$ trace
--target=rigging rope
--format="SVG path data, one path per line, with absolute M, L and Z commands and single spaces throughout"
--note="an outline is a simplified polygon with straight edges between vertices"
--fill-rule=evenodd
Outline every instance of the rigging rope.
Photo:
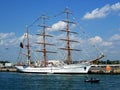
M 23 59 L 23 55 L 22 57 L 21 55 L 23 51 L 23 48 L 19 47 L 19 53 L 17 58 L 18 60 L 22 60 Z M 24 33 L 23 39 L 22 43 L 24 44 L 26 35 L 26 33 Z
M 89 38 L 89 36 L 83 29 L 78 22 L 78 25 L 80 27 L 78 27 L 81 32 L 86 35 L 87 38 Z M 95 44 L 92 44 L 92 45 L 96 50 L 97 51 L 101 54 L 103 54 L 98 48 Z M 77 20 L 72 13 L 73 18 L 77 23 L 78 21 Z
M 38 18 L 31 23 L 28 27 L 29 28 L 33 26 L 40 18 L 39 16 Z
M 79 31 L 80 30 L 88 39 L 89 37 L 87 33 L 86 33 L 80 25 L 81 24 L 77 23 Z M 31 23 L 28 27 L 29 28 L 30 28 L 41 18 L 39 17 Z M 97 50 L 95 51 L 100 52 L 101 55 L 102 53 L 95 44 L 92 44 L 92 46 Z M 73 13 L 69 13 L 72 15 L 74 21 L 75 20 L 77 22 L 78 22 L 76 18 L 74 17 Z M 24 35 L 23 44 L 25 42 L 26 32 Z M 55 17 L 60 15 L 65 12 L 62 12 L 54 16 Z M 20 56 L 21 52 L 22 52 L 22 48 L 20 48 L 19 56 Z M 36 55 L 32 55 L 36 58 L 37 60 L 37 56 Z M 63 54 L 64 59 L 65 58 L 65 54 Z M 21 57 L 17 57 L 19 58 Z M 88 56 L 88 55 L 87 54 L 87 56 Z M 81 56 L 81 58 L 82 58 L 82 57 Z

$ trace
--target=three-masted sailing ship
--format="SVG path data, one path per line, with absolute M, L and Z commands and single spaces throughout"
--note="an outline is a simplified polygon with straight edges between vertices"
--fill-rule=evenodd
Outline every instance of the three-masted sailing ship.
M 75 74 L 84 73 L 88 73 L 89 70 L 91 66 L 91 63 L 87 62 L 88 63 L 72 63 L 71 60 L 71 51 L 75 52 L 79 52 L 80 50 L 72 48 L 71 48 L 70 44 L 73 43 L 77 43 L 79 42 L 75 40 L 71 40 L 70 38 L 70 34 L 77 34 L 76 32 L 72 32 L 69 28 L 71 23 L 75 23 L 69 20 L 69 15 L 70 13 L 68 9 L 65 9 L 64 13 L 66 13 L 66 20 L 64 20 L 62 21 L 66 23 L 66 25 L 65 29 L 61 30 L 59 30 L 66 34 L 66 38 L 60 39 L 61 40 L 64 42 L 66 42 L 66 47 L 60 48 L 59 49 L 67 51 L 67 62 L 62 61 L 64 60 L 55 61 L 51 61 L 47 60 L 46 55 L 47 57 L 47 53 L 55 53 L 57 52 L 49 51 L 48 51 L 46 47 L 49 46 L 53 45 L 55 44 L 48 43 L 46 42 L 46 38 L 49 37 L 53 37 L 50 35 L 46 34 L 46 29 L 49 27 L 46 25 L 46 21 L 47 17 L 44 15 L 42 15 L 43 23 L 43 24 L 39 26 L 42 27 L 43 31 L 42 30 L 42 34 L 37 34 L 37 36 L 42 36 L 43 41 L 41 42 L 37 42 L 35 43 L 43 46 L 43 49 L 39 50 L 36 50 L 34 51 L 43 53 L 44 60 L 43 61 L 41 64 L 36 66 L 36 65 L 31 64 L 30 57 L 30 49 L 29 40 L 28 27 L 26 31 L 27 35 L 26 37 L 27 39 L 26 47 L 27 49 L 27 65 L 18 65 L 14 66 L 16 67 L 18 71 L 22 72 L 33 73 L 46 73 L 63 74 Z M 99 58 L 101 58 L 100 56 Z M 56 63 L 57 61 L 57 65 Z M 21 45 L 22 47 L 22 44 Z

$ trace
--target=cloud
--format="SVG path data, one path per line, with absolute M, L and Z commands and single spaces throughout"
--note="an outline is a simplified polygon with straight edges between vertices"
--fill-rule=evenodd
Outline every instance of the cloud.
M 25 32 L 22 36 L 18 37 L 17 38 L 14 32 L 13 32 L 9 32 L 11 33 L 0 33 L 0 45 L 5 46 L 19 46 L 19 43 L 23 41 L 25 37 L 25 33 L 26 34 Z M 33 41 L 35 41 L 33 40 L 37 38 L 36 37 L 32 35 L 29 35 L 29 38 Z
M 120 10 L 120 2 L 116 3 L 110 6 L 109 4 L 106 5 L 101 8 L 97 8 L 90 12 L 87 12 L 83 17 L 83 19 L 92 19 L 99 18 L 103 18 L 110 14 L 112 12 Z
M 9 33 L 0 33 L 0 37 L 1 41 L 0 39 L 0 45 L 4 45 L 7 46 L 13 44 L 15 44 L 16 39 L 15 34 L 16 33 L 11 32 Z
M 66 25 L 66 22 L 61 21 L 57 21 L 59 22 L 53 24 L 52 27 L 47 29 L 49 31 L 56 31 L 65 29 Z M 75 28 L 77 26 L 75 24 L 71 24 L 70 28 Z
M 89 40 L 92 44 L 99 43 L 103 41 L 101 37 L 97 36 L 93 37 L 95 38 L 90 38 Z
M 81 38 L 77 35 L 75 35 L 75 36 L 71 34 L 71 38 L 69 39 L 76 40 L 80 41 L 80 43 L 71 43 L 71 48 L 74 48 L 82 50 L 81 52 L 74 52 L 71 54 L 75 54 L 75 58 L 77 58 L 76 55 L 77 55 L 79 59 L 79 55 L 81 55 L 83 59 L 89 59 L 87 56 L 88 54 L 88 56 L 96 57 L 99 52 L 95 53 L 96 51 L 96 47 L 102 52 L 107 54 L 108 55 L 112 55 L 110 54 L 111 48 L 113 52 L 118 52 L 119 48 L 119 46 L 118 41 L 116 43 L 115 40 L 119 40 L 120 40 L 120 35 L 118 34 L 116 34 L 106 40 L 105 41 L 102 37 L 98 36 L 93 37 L 85 40 L 85 38 Z M 6 46 L 6 44 L 8 48 L 12 47 L 11 51 L 14 48 L 15 53 L 10 54 L 12 55 L 13 54 L 15 55 L 19 53 L 17 53 L 18 51 L 19 44 L 22 40 L 23 42 L 23 37 L 25 36 L 25 32 L 22 36 L 18 37 L 16 37 L 15 33 L 11 33 L 13 32 L 9 33 L 0 33 L 0 37 L 2 37 L 2 40 L 0 42 L 0 46 Z M 53 56 L 55 58 L 59 58 L 57 57 L 61 58 L 62 57 L 64 59 L 62 55 L 64 54 L 65 56 L 65 52 L 61 50 L 57 50 L 59 49 L 57 48 L 66 47 L 66 43 L 62 41 L 61 41 L 58 39 L 65 38 L 66 38 L 64 33 L 62 33 L 60 34 L 55 36 L 55 40 L 54 37 L 52 40 L 50 37 L 50 41 L 47 42 L 49 43 L 57 45 L 54 47 L 49 47 L 49 50 L 55 51 L 59 51 L 59 53 L 57 55 Z M 33 53 L 32 49 L 33 50 L 37 50 L 38 48 L 41 49 L 41 47 L 36 45 L 35 42 L 40 41 L 41 41 L 41 38 L 35 35 L 31 35 L 30 33 L 29 37 L 30 43 L 31 52 Z M 8 52 L 6 53 L 11 53 L 10 49 L 6 51 Z M 1 50 L 1 54 L 3 52 L 5 52 Z M 50 56 L 52 57 L 52 55 L 48 55 Z M 106 51 L 106 52 L 104 51 L 105 49 Z M 89 43 L 88 41 L 89 39 Z M 91 58 L 91 57 L 90 58 L 90 60 Z
M 120 34 L 116 34 L 114 35 L 109 39 L 112 41 L 120 40 Z
M 120 2 L 113 4 L 111 7 L 112 10 L 117 10 L 115 11 L 120 10 Z
M 99 46 L 112 46 L 113 44 L 113 43 L 109 41 L 104 41 L 100 36 L 96 36 L 94 37 L 89 39 L 90 43 L 94 45 L 95 44 L 99 44 Z
M 0 40 L 0 45 L 3 45 L 3 40 Z
M 15 36 L 15 33 L 11 32 L 9 33 L 0 33 L 0 39 L 11 38 L 9 37 Z
M 51 31 L 55 31 L 60 30 L 65 28 L 66 24 L 66 23 L 62 21 L 58 21 L 58 22 L 52 25 L 52 27 L 47 30 Z
M 111 42 L 103 42 L 102 41 L 101 46 L 112 46 L 114 44 Z

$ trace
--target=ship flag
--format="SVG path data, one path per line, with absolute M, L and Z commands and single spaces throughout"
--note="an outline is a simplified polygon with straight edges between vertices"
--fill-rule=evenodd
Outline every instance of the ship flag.
M 23 48 L 24 48 L 23 44 L 24 43 L 20 42 L 20 47 Z

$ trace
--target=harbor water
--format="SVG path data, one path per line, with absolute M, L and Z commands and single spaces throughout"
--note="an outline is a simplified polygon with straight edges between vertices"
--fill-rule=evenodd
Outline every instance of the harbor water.
M 79 74 L 75 75 L 63 74 L 62 75 L 58 74 L 37 74 L 25 73 L 9 72 L 0 72 L 0 90 L 120 90 L 120 75 L 110 75 L 91 74 Z M 85 77 L 91 78 L 92 77 L 101 79 L 99 83 L 92 83 L 84 82 Z

